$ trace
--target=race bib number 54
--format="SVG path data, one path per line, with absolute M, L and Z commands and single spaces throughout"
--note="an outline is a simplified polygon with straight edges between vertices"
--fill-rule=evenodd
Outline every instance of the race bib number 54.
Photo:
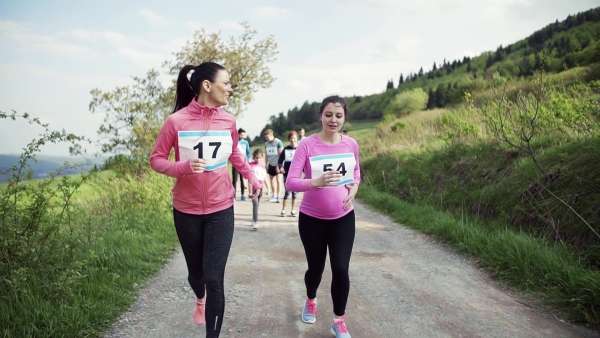
M 206 160 L 206 171 L 212 171 L 227 165 L 227 161 L 232 152 L 233 141 L 229 131 L 178 131 L 178 138 L 179 156 L 181 161 L 186 161 L 190 159 L 200 158 Z
M 317 156 L 309 158 L 312 174 L 312 178 L 320 178 L 325 172 L 332 171 L 338 171 L 342 176 L 338 185 L 342 185 L 352 183 L 354 183 L 354 170 L 356 163 L 356 161 L 353 153 L 344 153 L 342 154 L 337 154 Z

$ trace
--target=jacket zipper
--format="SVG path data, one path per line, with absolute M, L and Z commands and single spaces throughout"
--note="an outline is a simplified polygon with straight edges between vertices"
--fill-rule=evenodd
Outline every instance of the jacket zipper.
M 208 192 L 208 180 L 207 173 L 206 170 L 203 174 L 204 178 L 204 193 L 202 198 L 203 200 L 203 214 L 206 214 L 206 207 L 207 209 L 206 202 L 206 196 Z M 210 125 L 209 118 L 210 120 L 210 109 L 207 115 L 206 114 L 205 125 L 205 132 L 208 132 Z

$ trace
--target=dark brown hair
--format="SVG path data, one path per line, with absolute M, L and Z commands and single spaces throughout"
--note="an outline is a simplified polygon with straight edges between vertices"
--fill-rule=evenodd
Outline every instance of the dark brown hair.
M 322 102 L 319 111 L 319 117 L 323 112 L 325 107 L 330 103 L 336 104 L 340 104 L 344 111 L 345 122 L 348 121 L 349 117 L 349 111 L 345 99 L 337 95 L 333 95 L 333 96 L 326 97 Z
M 176 87 L 176 95 L 174 111 L 175 112 L 187 106 L 193 98 L 199 95 L 202 82 L 206 80 L 214 82 L 219 71 L 226 69 L 222 66 L 213 62 L 204 62 L 198 66 L 188 65 L 183 67 L 178 76 Z M 189 81 L 187 77 L 188 73 L 194 69 Z

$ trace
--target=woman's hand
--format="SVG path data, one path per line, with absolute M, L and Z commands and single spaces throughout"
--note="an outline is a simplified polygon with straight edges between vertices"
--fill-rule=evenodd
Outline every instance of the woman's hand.
M 325 173 L 320 177 L 315 179 L 311 179 L 311 188 L 317 188 L 331 186 L 337 186 L 342 176 L 338 171 L 329 171 Z
M 286 173 L 284 172 L 286 172 L 284 168 L 283 167 L 279 169 L 279 173 L 284 174 Z
M 251 200 L 256 200 L 260 195 L 261 197 L 262 189 L 253 189 L 253 193 L 249 195 L 248 194 L 248 198 Z
M 251 190 L 251 194 L 248 195 L 248 197 L 250 200 L 254 200 L 261 196 L 262 192 L 262 186 L 257 188 L 253 186 L 252 185 L 250 192 Z
M 346 184 L 345 186 L 349 191 L 349 195 L 344 199 L 343 204 L 344 202 L 343 210 L 348 210 L 353 204 L 354 199 L 356 194 L 358 190 L 358 184 L 350 183 L 352 184 Z
M 206 166 L 206 162 L 205 159 L 191 159 L 190 161 L 190 165 L 193 172 L 196 173 L 200 173 L 204 172 Z

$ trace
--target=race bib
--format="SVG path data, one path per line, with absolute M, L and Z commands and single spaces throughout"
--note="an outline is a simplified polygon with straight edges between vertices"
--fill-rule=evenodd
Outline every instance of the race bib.
M 179 131 L 178 135 L 179 157 L 181 161 L 186 161 L 190 159 L 200 158 L 206 160 L 206 166 L 205 171 L 212 171 L 227 165 L 227 161 L 232 152 L 233 142 L 229 131 Z
M 287 162 L 291 162 L 295 153 L 296 149 L 285 149 L 285 161 Z
M 255 166 L 252 168 L 258 180 L 262 182 L 265 181 L 266 177 L 266 171 L 263 167 L 257 166 Z
M 325 172 L 332 171 L 338 171 L 342 175 L 339 185 L 354 183 L 354 170 L 356 163 L 356 161 L 353 153 L 345 153 L 341 154 L 335 154 L 310 157 L 309 159 L 312 173 L 312 178 L 320 178 Z
M 238 146 L 237 146 L 240 152 L 245 156 L 246 156 L 246 148 L 245 144 L 239 143 L 238 142 Z
M 278 155 L 277 151 L 277 147 L 275 146 L 266 146 L 266 150 L 267 156 L 274 156 Z

